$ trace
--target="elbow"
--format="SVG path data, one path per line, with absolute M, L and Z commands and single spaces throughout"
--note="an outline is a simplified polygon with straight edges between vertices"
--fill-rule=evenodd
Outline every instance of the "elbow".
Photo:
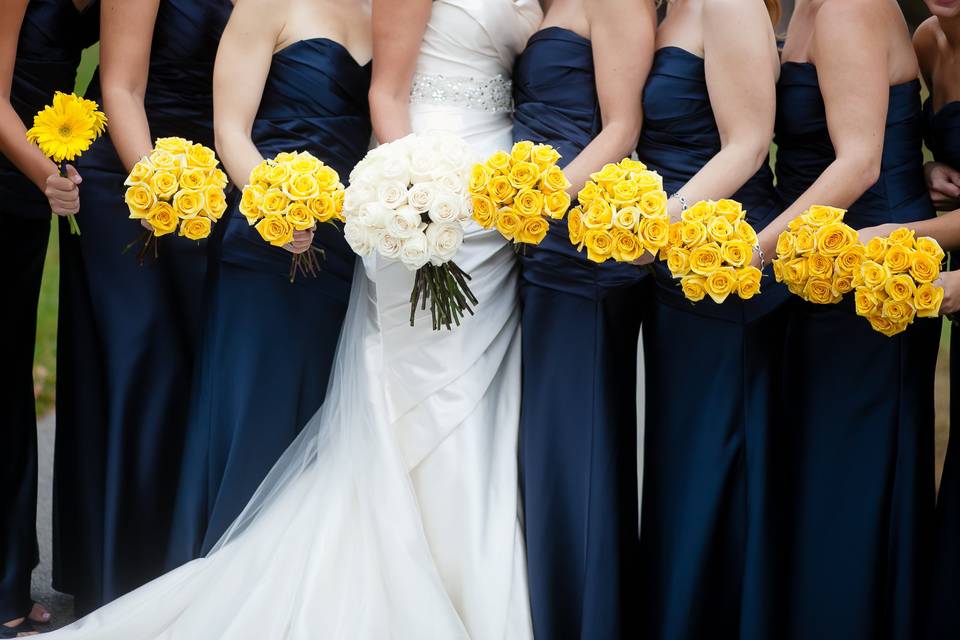
M 381 82 L 372 84 L 368 92 L 368 96 L 370 108 L 372 114 L 387 112 L 402 100 L 409 100 L 409 87 L 405 93 L 401 92 L 400 88 L 396 86 L 388 86 Z
M 637 147 L 641 131 L 642 121 L 640 118 L 624 118 L 605 123 L 602 130 L 602 134 L 610 136 L 610 140 L 616 141 L 618 154 L 626 157 L 630 155 Z
M 839 158 L 846 170 L 847 178 L 850 185 L 856 185 L 858 192 L 865 192 L 875 185 L 879 179 L 881 171 L 881 158 L 879 154 L 865 154 L 844 158 Z

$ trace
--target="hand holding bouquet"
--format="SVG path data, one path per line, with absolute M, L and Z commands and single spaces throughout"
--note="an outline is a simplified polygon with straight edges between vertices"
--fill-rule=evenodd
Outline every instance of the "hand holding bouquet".
M 294 240 L 294 232 L 313 229 L 317 223 L 331 223 L 343 220 L 344 187 L 337 172 L 308 152 L 292 153 L 284 152 L 271 159 L 264 160 L 252 170 L 248 184 L 244 187 L 239 210 L 265 241 L 276 247 L 284 247 Z M 322 251 L 311 246 L 306 252 L 294 255 L 291 261 L 290 281 L 294 283 L 297 272 L 315 276 L 320 269 L 318 257 L 323 258 Z
M 731 293 L 744 301 L 760 293 L 761 271 L 750 264 L 753 247 L 757 241 L 757 234 L 747 221 L 741 204 L 732 200 L 700 201 L 681 213 L 681 220 L 672 224 L 669 231 L 669 248 L 662 254 L 673 277 L 679 279 L 682 291 L 689 301 L 698 302 L 708 295 L 717 304 L 724 302 Z
M 352 170 L 344 204 L 344 235 L 351 248 L 360 256 L 369 256 L 375 252 L 385 258 L 399 261 L 415 274 L 411 303 L 410 324 L 414 325 L 417 306 L 424 310 L 429 300 L 434 330 L 459 324 L 465 313 L 473 313 L 471 305 L 479 303 L 468 287 L 469 276 L 453 261 L 464 240 L 464 230 L 472 215 L 467 189 L 473 152 L 463 140 L 448 134 L 409 135 L 374 149 Z
M 516 243 L 536 245 L 543 241 L 548 229 L 548 219 L 562 219 L 571 205 L 571 199 L 566 191 L 571 185 L 556 163 L 561 155 L 550 145 L 535 145 L 527 140 L 515 143 L 510 153 L 501 151 L 490 156 L 485 163 L 474 165 L 470 176 L 469 191 L 472 202 L 474 220 L 485 229 L 496 228 L 506 239 Z

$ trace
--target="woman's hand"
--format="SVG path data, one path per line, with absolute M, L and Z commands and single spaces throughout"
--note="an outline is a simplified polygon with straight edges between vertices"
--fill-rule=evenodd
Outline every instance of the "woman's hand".
M 933 283 L 943 288 L 944 292 L 944 297 L 941 305 L 940 312 L 944 316 L 955 313 L 960 310 L 960 271 L 948 271 L 942 273 L 939 279 Z
M 895 230 L 906 225 L 892 223 L 887 223 L 869 227 L 858 230 L 858 238 L 861 243 L 865 245 L 871 240 L 876 237 L 882 237 L 887 236 Z
M 293 254 L 297 255 L 302 254 L 309 250 L 312 244 L 314 238 L 315 228 L 301 231 L 294 231 L 294 238 L 292 242 L 285 245 L 283 248 Z
M 78 213 L 80 204 L 78 188 L 83 179 L 72 165 L 66 165 L 66 176 L 62 176 L 57 173 L 49 175 L 46 180 L 44 192 L 49 202 L 51 210 L 56 216 L 70 216 Z
M 931 198 L 937 210 L 946 211 L 960 208 L 960 172 L 946 164 L 938 162 L 929 162 L 924 165 L 924 173 Z

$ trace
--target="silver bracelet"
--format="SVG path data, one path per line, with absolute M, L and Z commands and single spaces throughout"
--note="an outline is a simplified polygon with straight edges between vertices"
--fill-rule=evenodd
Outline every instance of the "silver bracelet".
M 678 199 L 684 211 L 688 209 L 687 201 L 686 200 L 682 193 L 678 191 L 671 195 L 669 199 Z
M 760 260 L 760 270 L 762 271 L 765 267 L 766 262 L 765 259 L 765 255 L 759 243 L 756 243 L 753 248 L 754 251 L 759 254 Z

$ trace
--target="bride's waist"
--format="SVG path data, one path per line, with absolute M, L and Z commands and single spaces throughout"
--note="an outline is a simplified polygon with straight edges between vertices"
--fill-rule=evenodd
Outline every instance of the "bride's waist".
M 513 110 L 512 81 L 503 75 L 485 76 L 475 76 L 416 72 L 413 79 L 410 100 L 412 107 L 418 110 L 468 111 L 479 114 L 492 114 L 507 119 Z

